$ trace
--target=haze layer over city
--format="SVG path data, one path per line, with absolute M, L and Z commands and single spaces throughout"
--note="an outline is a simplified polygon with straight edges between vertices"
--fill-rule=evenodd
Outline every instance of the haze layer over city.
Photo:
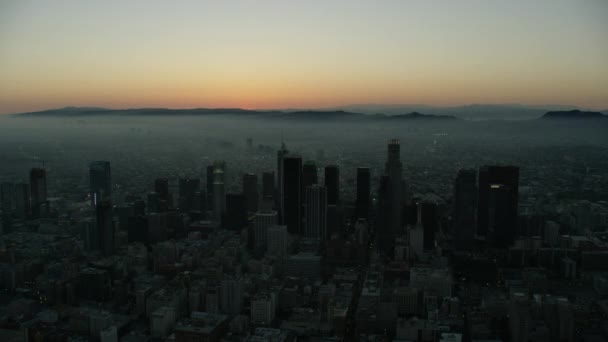
M 49 2 L 27 0 L 0 3 L 0 179 L 0 341 L 65 342 L 401 341 L 444 342 L 608 341 L 608 44 L 608 4 L 603 1 L 453 1 L 307 2 L 186 1 L 173 4 L 159 1 Z

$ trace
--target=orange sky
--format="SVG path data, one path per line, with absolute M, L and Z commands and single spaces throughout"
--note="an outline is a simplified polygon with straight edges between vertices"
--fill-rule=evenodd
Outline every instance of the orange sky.
M 311 1 L 304 3 L 233 1 L 185 1 L 177 4 L 151 1 L 111 1 L 100 3 L 61 0 L 52 2 L 23 0 L 2 2 L 0 10 L 0 114 L 67 106 L 138 107 L 174 107 L 310 108 L 362 103 L 391 104 L 420 103 L 443 106 L 476 103 L 564 104 L 596 109 L 608 109 L 608 20 L 608 2 L 602 0 L 579 2 L 565 0 L 523 1 L 414 1 L 337 1 L 333 2 Z

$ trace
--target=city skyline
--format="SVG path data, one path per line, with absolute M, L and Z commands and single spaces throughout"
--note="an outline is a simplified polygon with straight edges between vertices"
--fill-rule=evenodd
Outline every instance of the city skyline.
M 608 20 L 608 0 L 459 0 L 211 1 L 111 0 L 0 0 L 0 321 L 0 342 L 379 342 L 402 341 L 431 342 L 608 342 Z
M 429 3 L 419 1 L 370 3 L 364 2 L 311 2 L 296 5 L 277 2 L 183 2 L 177 5 L 159 2 L 109 2 L 100 3 L 19 1 L 2 3 L 0 14 L 1 65 L 0 113 L 5 114 L 71 106 L 96 106 L 112 108 L 166 107 L 173 108 L 216 107 L 266 109 L 339 107 L 355 103 L 395 104 L 420 103 L 436 106 L 447 106 L 480 103 L 560 104 L 602 110 L 608 107 L 608 67 L 608 47 L 604 41 L 608 3 L 601 1 L 571 2 L 567 1 L 509 2 L 477 1 Z

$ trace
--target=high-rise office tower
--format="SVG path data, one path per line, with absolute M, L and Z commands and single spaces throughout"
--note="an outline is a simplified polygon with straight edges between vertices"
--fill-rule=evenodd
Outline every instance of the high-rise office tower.
M 268 234 L 268 228 L 277 224 L 278 224 L 278 213 L 275 211 L 271 211 L 267 212 L 260 212 L 256 213 L 254 227 L 254 244 L 256 249 L 265 249 L 267 244 Z
M 327 205 L 326 215 L 327 217 L 326 229 L 327 231 L 327 237 L 329 238 L 336 234 L 339 235 L 341 234 L 341 230 L 342 216 L 337 205 Z
M 196 197 L 200 189 L 200 179 L 184 178 L 179 178 L 179 207 L 182 212 L 187 212 L 199 209 L 196 204 L 200 202 L 198 200 Z
M 213 165 L 208 165 L 206 168 L 206 184 L 207 200 L 207 204 L 208 210 L 213 210 L 213 203 L 214 199 L 213 194 L 213 175 L 214 165 L 212 164 Z
M 485 237 L 487 241 L 498 247 L 505 247 L 511 244 L 515 237 L 517 229 L 518 191 L 519 173 L 519 168 L 514 166 L 482 166 L 479 171 L 478 184 L 477 229 L 478 235 Z
M 147 227 L 147 239 L 148 243 L 153 244 L 167 240 L 168 221 L 166 212 L 162 212 L 160 213 L 150 213 L 146 215 Z
M 133 201 L 134 215 L 137 216 L 144 216 L 146 213 L 146 203 L 144 200 L 140 199 L 136 199 Z M 159 211 L 158 206 L 157 204 L 157 209 L 155 210 Z
M 275 186 L 274 182 L 275 180 L 275 176 L 274 172 L 264 172 L 262 178 L 262 198 L 265 200 L 271 200 L 274 198 Z
M 42 168 L 32 168 L 30 172 L 30 181 L 31 201 L 32 215 L 35 217 L 40 217 L 44 209 L 43 209 L 47 202 L 47 177 L 46 170 Z
M 371 191 L 371 180 L 370 169 L 366 167 L 357 167 L 356 186 L 356 205 L 355 210 L 356 218 L 362 218 L 367 219 L 369 216 L 369 210 L 371 203 L 370 193 Z
M 455 247 L 458 249 L 470 249 L 473 245 L 476 229 L 477 194 L 476 171 L 463 169 L 459 171 L 454 185 L 453 218 L 453 227 L 452 234 L 454 238 Z
M 159 212 L 166 212 L 171 205 L 171 196 L 169 192 L 169 180 L 166 178 L 159 178 L 155 180 L 155 191 L 159 197 Z
M 111 202 L 103 200 L 105 201 L 98 202 L 96 209 L 97 236 L 98 242 L 97 241 L 98 250 L 105 256 L 109 256 L 113 254 L 115 250 L 115 234 L 113 218 L 112 206 Z
M 389 141 L 388 146 L 387 161 L 385 165 L 385 173 L 387 177 L 387 196 L 388 202 L 387 219 L 388 229 L 392 234 L 396 234 L 402 230 L 402 209 L 404 202 L 404 188 L 402 174 L 402 164 L 400 158 L 400 142 L 396 138 Z
M 410 257 L 415 259 L 419 259 L 423 257 L 424 251 L 424 233 L 425 233 L 422 222 L 422 206 L 419 204 L 417 208 L 417 221 L 415 226 L 409 230 L 408 235 L 409 245 L 409 249 Z
M 340 180 L 339 175 L 339 167 L 336 165 L 327 165 L 324 170 L 324 184 L 327 190 L 327 201 L 328 205 L 339 205 Z
M 430 250 L 434 249 L 435 245 L 435 236 L 438 229 L 437 203 L 428 200 L 422 202 L 421 207 L 421 220 L 424 231 L 424 250 Z
M 305 231 L 305 236 L 317 239 L 318 240 L 323 241 L 327 239 L 327 195 L 326 188 L 318 185 L 313 185 L 306 188 L 305 193 Z
M 262 198 L 258 206 L 258 210 L 265 211 L 269 211 L 279 207 L 276 199 L 275 177 L 275 172 L 264 172 L 262 178 Z
M 225 197 L 224 172 L 225 173 L 225 161 L 217 161 L 214 163 L 213 174 L 213 207 L 214 219 L 219 222 L 220 222 L 224 213 L 226 208 Z
M 259 202 L 258 179 L 257 175 L 252 173 L 248 173 L 243 176 L 243 194 L 245 195 L 247 206 L 247 211 L 253 213 L 258 211 Z
M 282 184 L 283 186 L 283 160 L 285 156 L 289 153 L 284 142 L 281 142 L 281 148 L 277 152 L 277 187 L 276 185 L 277 193 L 277 206 L 279 209 L 279 218 L 282 223 L 283 220 L 283 210 L 280 206 L 284 203 Z
M 302 170 L 303 178 L 303 186 L 304 190 L 305 188 L 313 185 L 318 183 L 317 171 L 317 167 L 315 162 L 313 161 L 306 161 L 303 166 L 303 172 Z
M 222 217 L 222 226 L 227 229 L 234 230 L 239 230 L 243 228 L 247 225 L 247 215 L 246 198 L 243 194 L 239 193 L 228 193 L 225 197 L 225 212 Z
M 281 222 L 287 226 L 289 233 L 294 234 L 301 234 L 301 229 L 302 185 L 302 160 L 300 156 L 292 155 L 283 156 L 282 163 L 281 187 L 282 201 L 280 206 L 281 212 Z
M 97 203 L 103 200 L 111 200 L 112 190 L 110 161 L 94 161 L 89 165 L 90 187 L 91 206 L 96 207 Z
M 286 256 L 288 247 L 288 231 L 286 226 L 282 225 L 277 225 L 268 227 L 267 232 L 267 254 L 279 257 L 283 257 Z
M 160 199 L 159 194 L 155 192 L 152 192 L 147 194 L 147 212 L 150 213 L 156 213 L 160 212 Z
M 17 183 L 15 186 L 15 213 L 17 217 L 23 219 L 30 215 L 31 210 L 31 206 L 30 189 L 29 184 L 25 183 Z
M 197 210 L 201 212 L 202 218 L 205 218 L 209 209 L 209 203 L 207 202 L 208 196 L 207 198 L 207 193 L 205 189 L 201 189 L 196 195 L 198 199 L 198 208 Z
M 380 177 L 378 192 L 378 211 L 376 221 L 376 231 L 377 247 L 381 253 L 388 253 L 393 250 L 396 236 L 396 232 L 390 231 L 389 220 L 390 201 L 388 185 L 389 183 L 387 174 Z
M 138 242 L 143 243 L 147 245 L 149 243 L 148 238 L 148 221 L 147 217 L 143 216 L 133 216 L 128 218 L 128 239 L 129 243 Z

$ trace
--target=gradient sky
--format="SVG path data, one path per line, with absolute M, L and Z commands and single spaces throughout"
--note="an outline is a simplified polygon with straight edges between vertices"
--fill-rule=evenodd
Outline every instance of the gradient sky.
M 547 0 L 343 1 L 174 1 L 0 0 L 0 114 L 67 106 L 142 107 L 231 107 L 254 108 L 320 107 L 359 103 L 454 105 L 476 103 L 565 104 L 597 109 L 608 108 L 608 0 Z

